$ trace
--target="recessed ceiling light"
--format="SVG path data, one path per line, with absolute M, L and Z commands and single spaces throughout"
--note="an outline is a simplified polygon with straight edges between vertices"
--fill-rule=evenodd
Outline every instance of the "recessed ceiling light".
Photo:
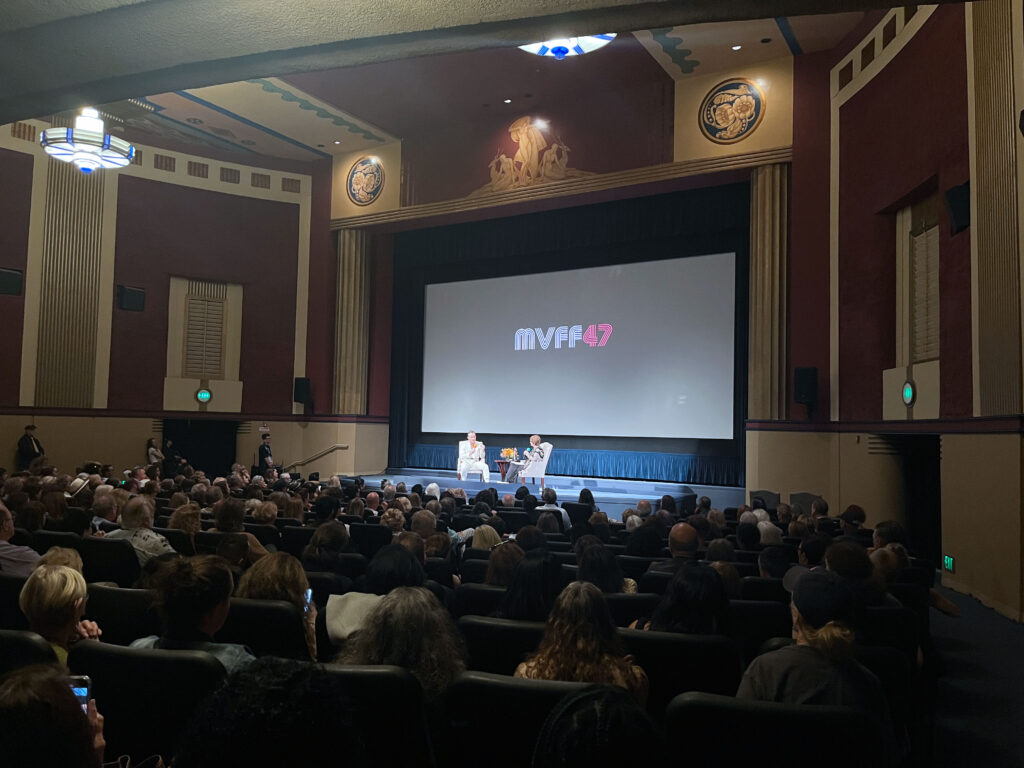
M 734 51 L 737 51 L 741 49 L 743 47 L 740 45 L 734 45 L 730 48 Z
M 335 145 L 339 145 L 341 143 L 340 140 L 336 140 L 333 142 Z
M 512 100 L 507 98 L 503 100 L 505 104 L 510 104 Z

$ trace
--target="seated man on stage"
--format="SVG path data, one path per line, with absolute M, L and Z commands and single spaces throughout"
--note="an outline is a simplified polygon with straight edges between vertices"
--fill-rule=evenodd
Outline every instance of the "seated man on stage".
M 506 482 L 513 483 L 518 481 L 521 475 L 523 475 L 533 464 L 542 462 L 544 458 L 544 449 L 541 445 L 541 437 L 535 434 L 530 437 L 531 448 L 526 453 L 524 460 L 510 462 L 505 478 Z
M 460 442 L 460 454 L 457 466 L 457 475 L 460 482 L 468 472 L 481 472 L 483 482 L 490 482 L 489 469 L 485 457 L 485 447 L 483 443 L 477 441 L 475 431 L 470 430 L 467 434 L 467 440 Z

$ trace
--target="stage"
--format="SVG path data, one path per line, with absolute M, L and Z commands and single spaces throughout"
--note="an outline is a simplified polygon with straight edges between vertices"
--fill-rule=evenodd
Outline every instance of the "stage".
M 556 491 L 559 504 L 564 501 L 576 501 L 581 490 L 585 487 L 593 493 L 597 506 L 613 520 L 620 520 L 624 510 L 635 505 L 641 499 L 648 499 L 656 510 L 662 495 L 672 495 L 679 506 L 684 495 L 708 496 L 716 508 L 737 507 L 745 502 L 745 489 L 741 487 L 688 484 L 555 475 L 545 477 L 545 485 Z M 431 482 L 437 482 L 442 491 L 450 487 L 462 487 L 471 499 L 480 489 L 495 487 L 500 495 L 507 493 L 514 494 L 519 486 L 500 482 L 500 474 L 492 469 L 490 483 L 481 482 L 473 472 L 472 479 L 457 480 L 454 470 L 400 468 L 383 475 L 363 475 L 367 488 L 379 488 L 381 480 L 385 478 L 394 483 L 404 482 L 409 488 L 418 483 L 425 485 Z M 539 498 L 541 491 L 539 483 L 528 483 L 527 487 Z

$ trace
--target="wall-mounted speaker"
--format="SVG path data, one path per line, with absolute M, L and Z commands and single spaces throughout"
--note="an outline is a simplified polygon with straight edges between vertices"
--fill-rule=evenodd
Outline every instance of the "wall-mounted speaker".
M 140 312 L 144 311 L 145 305 L 145 290 L 119 285 L 116 288 L 116 305 L 118 309 L 129 311 Z
M 945 193 L 945 200 L 950 222 L 950 233 L 954 235 L 967 229 L 970 225 L 970 181 L 948 189 Z
M 807 406 L 810 411 L 816 405 L 818 394 L 818 369 L 814 367 L 799 367 L 794 369 L 794 402 Z
M 313 402 L 310 379 L 307 377 L 298 377 L 294 379 L 294 391 L 293 398 L 294 402 L 301 403 L 312 408 Z
M 5 269 L 0 269 L 0 295 L 21 295 L 23 290 L 23 274 L 21 270 Z

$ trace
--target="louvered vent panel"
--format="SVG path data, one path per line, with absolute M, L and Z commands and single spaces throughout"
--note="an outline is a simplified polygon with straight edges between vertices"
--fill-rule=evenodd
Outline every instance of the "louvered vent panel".
M 221 298 L 213 298 L 205 296 L 189 295 L 187 301 L 184 359 L 184 375 L 189 378 L 203 378 L 218 379 L 223 378 L 224 356 L 225 300 Z
M 912 272 L 912 361 L 916 363 L 939 358 L 939 227 L 932 227 L 913 237 L 911 246 Z

